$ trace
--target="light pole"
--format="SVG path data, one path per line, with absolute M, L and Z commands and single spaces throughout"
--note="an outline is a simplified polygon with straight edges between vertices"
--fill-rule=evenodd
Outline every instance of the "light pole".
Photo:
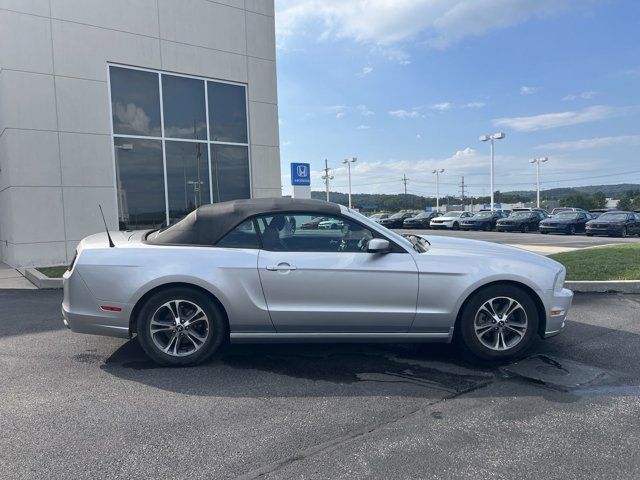
M 437 200 L 436 211 L 440 212 L 439 211 L 439 174 L 444 173 L 444 169 L 436 169 L 431 172 L 436 175 L 436 202 Z
M 326 188 L 326 201 L 329 202 L 330 200 L 330 180 L 334 179 L 333 175 L 330 175 L 330 170 L 328 166 L 328 161 L 329 160 L 325 159 L 325 168 L 322 170 L 326 173 L 321 177 L 323 181 L 324 180 Z
M 498 132 L 491 135 L 484 135 L 479 138 L 482 142 L 490 141 L 490 158 L 491 156 L 490 165 L 490 198 L 491 206 L 490 208 L 493 213 L 494 209 L 494 141 L 497 140 L 504 139 L 506 135 L 502 132 Z
M 530 160 L 530 163 L 535 164 L 536 164 L 536 170 L 537 176 L 536 174 L 537 182 L 536 180 L 537 190 L 537 208 L 540 208 L 540 164 L 548 161 L 548 157 L 540 157 Z
M 341 162 L 349 167 L 348 168 L 348 199 L 349 209 L 353 208 L 352 207 L 352 199 L 351 194 L 352 196 L 351 187 L 351 164 L 356 162 L 358 158 L 354 157 L 349 158 L 351 159 L 345 159 Z

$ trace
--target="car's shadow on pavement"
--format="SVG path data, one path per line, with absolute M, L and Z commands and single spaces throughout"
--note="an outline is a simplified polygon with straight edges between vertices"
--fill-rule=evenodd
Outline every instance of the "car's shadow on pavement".
M 447 397 L 473 391 L 475 395 L 482 395 L 480 388 L 490 383 L 507 379 L 545 386 L 544 378 L 510 377 L 503 366 L 465 361 L 452 346 L 441 344 L 277 344 L 231 345 L 218 357 L 202 365 L 186 368 L 170 368 L 157 366 L 147 358 L 134 338 L 123 345 L 104 361 L 100 368 L 117 377 L 188 395 L 248 397 L 395 395 L 426 397 Z M 537 341 L 529 353 L 529 357 L 537 355 L 571 355 L 563 347 L 606 335 L 631 334 L 601 327 L 570 321 L 565 335 L 544 341 Z M 549 375 L 564 374 L 560 365 L 555 373 L 552 366 L 535 366 L 541 375 L 546 367 Z M 557 390 L 551 385 L 549 396 L 558 402 Z

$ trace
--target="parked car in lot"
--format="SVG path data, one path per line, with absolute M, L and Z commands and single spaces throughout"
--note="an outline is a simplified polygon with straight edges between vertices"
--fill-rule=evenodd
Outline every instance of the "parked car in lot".
M 592 209 L 588 212 L 592 214 L 593 218 L 597 218 L 602 214 L 609 211 L 613 211 L 616 209 Z
M 586 210 L 580 208 L 572 207 L 557 207 L 552 210 L 551 215 L 552 216 L 556 215 L 561 212 L 586 212 Z
M 318 228 L 324 230 L 330 229 L 334 230 L 338 229 L 342 229 L 344 225 L 343 224 L 339 219 L 333 218 L 329 218 L 319 223 Z
M 541 212 L 544 216 L 545 217 L 550 217 L 549 212 L 545 209 L 533 207 L 519 207 L 513 209 L 512 212 L 536 212 L 534 211 Z
M 539 224 L 539 230 L 541 234 L 554 233 L 563 233 L 569 235 L 574 235 L 575 233 L 584 232 L 585 230 L 586 223 L 593 218 L 588 212 L 577 210 L 568 210 L 564 211 L 561 211 L 550 218 L 543 219 Z
M 562 332 L 573 293 L 563 287 L 566 271 L 561 264 L 537 254 L 497 244 L 447 237 L 402 236 L 343 206 L 316 200 L 279 198 L 243 200 L 205 205 L 164 230 L 100 233 L 81 240 L 64 279 L 62 310 L 65 325 L 75 332 L 127 338 L 136 337 L 145 353 L 155 362 L 167 365 L 197 364 L 206 360 L 228 342 L 333 342 L 337 341 L 452 342 L 482 359 L 503 361 L 523 354 L 538 335 L 545 338 Z M 328 217 L 345 228 L 325 231 L 286 228 L 293 220 L 299 225 L 317 217 Z
M 423 212 L 415 216 L 407 218 L 403 221 L 403 228 L 410 229 L 426 229 L 430 228 L 430 224 L 431 220 L 442 215 L 438 212 Z
M 463 230 L 479 230 L 490 231 L 494 229 L 498 220 L 507 216 L 500 211 L 481 211 L 468 218 L 464 219 L 459 226 Z
M 443 228 L 455 230 L 459 230 L 462 221 L 473 216 L 472 212 L 458 211 L 452 211 L 443 214 L 442 216 L 432 219 L 430 223 L 430 228 L 434 229 Z
M 534 210 L 536 211 L 518 210 L 514 210 L 507 218 L 499 219 L 496 224 L 496 231 L 500 232 L 509 231 L 520 231 L 524 233 L 531 231 L 538 230 L 539 224 L 542 219 L 546 218 L 546 216 L 542 211 Z
M 380 220 L 388 218 L 391 215 L 387 213 L 376 213 L 378 214 L 374 214 L 368 217 L 371 220 L 377 223 L 379 223 Z
M 326 217 L 316 217 L 306 222 L 302 223 L 301 228 L 304 229 L 318 229 L 321 222 L 328 220 L 328 218 Z
M 586 225 L 586 236 L 600 235 L 615 236 L 625 237 L 631 235 L 640 235 L 640 216 L 634 212 L 622 211 L 609 211 L 602 214 L 595 219 L 589 221 Z
M 402 228 L 405 219 L 410 218 L 417 214 L 414 212 L 399 212 L 384 219 L 381 219 L 378 223 L 388 228 Z

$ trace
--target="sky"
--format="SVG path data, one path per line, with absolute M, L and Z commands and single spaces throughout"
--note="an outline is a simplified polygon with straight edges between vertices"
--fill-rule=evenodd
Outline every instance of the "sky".
M 504 131 L 506 138 L 495 143 L 495 190 L 535 190 L 535 167 L 528 160 L 546 155 L 550 160 L 541 167 L 542 188 L 640 182 L 640 1 L 629 0 L 276 0 L 276 33 L 282 179 L 284 194 L 290 194 L 290 162 L 310 162 L 313 190 L 324 190 L 321 170 L 326 157 L 333 172 L 332 191 L 347 192 L 347 173 L 342 158 L 358 157 L 352 168 L 353 193 L 398 193 L 403 191 L 402 175 L 409 177 L 407 192 L 433 197 L 436 193 L 434 168 L 446 170 L 440 177 L 440 194 L 458 194 L 462 175 L 469 195 L 489 195 L 489 144 L 478 141 L 481 135 Z

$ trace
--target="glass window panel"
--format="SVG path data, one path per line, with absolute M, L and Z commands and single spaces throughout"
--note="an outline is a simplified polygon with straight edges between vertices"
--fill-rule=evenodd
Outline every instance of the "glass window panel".
M 327 216 L 304 214 L 281 214 L 257 217 L 258 226 L 261 235 L 263 248 L 267 250 L 281 251 L 320 252 L 366 252 L 369 241 L 374 237 L 373 232 L 360 224 L 338 216 Z M 321 218 L 316 228 L 310 229 L 302 227 L 310 222 L 314 222 Z
M 166 218 L 162 147 L 161 141 L 157 140 L 122 138 L 114 138 L 116 166 L 116 179 L 118 199 L 119 229 L 128 230 L 158 228 L 165 222 Z
M 208 82 L 208 101 L 210 129 L 210 140 L 215 141 L 239 143 L 247 143 L 247 129 L 246 106 L 245 88 L 241 86 L 222 83 Z
M 165 141 L 169 212 L 169 217 L 171 225 L 201 205 L 211 203 L 210 192 L 208 157 L 207 147 L 205 143 Z
M 157 73 L 114 67 L 110 67 L 110 76 L 113 130 L 115 134 L 150 136 L 161 136 L 160 107 L 158 77 Z
M 250 198 L 250 190 L 248 148 L 243 146 L 237 146 L 221 145 L 211 144 L 211 157 L 214 176 L 213 177 L 214 201 L 221 202 L 232 200 Z
M 168 75 L 162 75 L 164 119 L 164 136 L 171 138 L 181 138 L 199 140 L 206 140 L 206 119 L 204 81 L 190 78 Z
M 259 248 L 258 238 L 254 226 L 253 220 L 247 220 L 231 231 L 217 243 L 217 247 L 232 248 L 240 248 L 255 249 Z

